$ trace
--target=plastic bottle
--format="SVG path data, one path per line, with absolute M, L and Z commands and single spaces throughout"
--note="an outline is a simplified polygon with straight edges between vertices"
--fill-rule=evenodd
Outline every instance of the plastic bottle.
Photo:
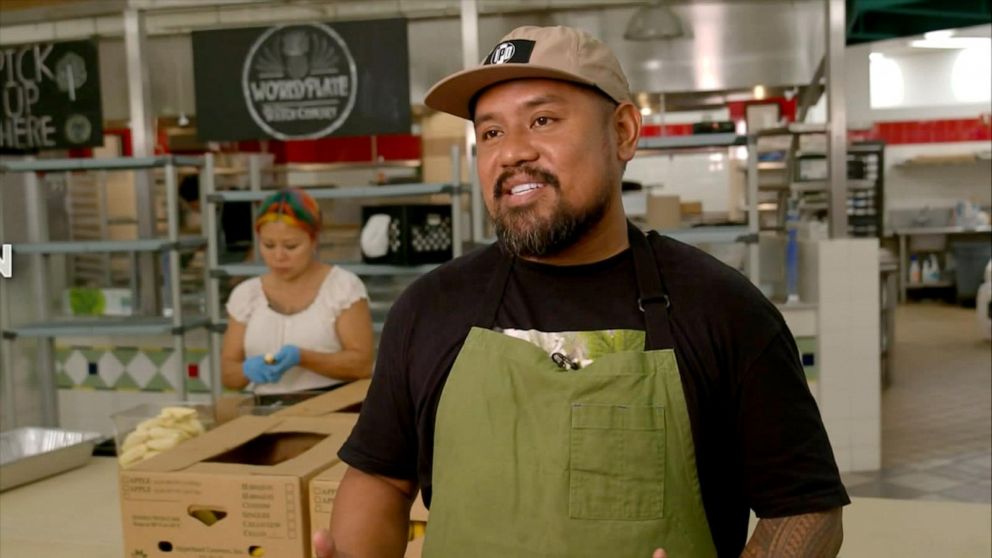
M 931 259 L 926 258 L 922 260 L 922 265 L 921 278 L 923 283 L 928 283 L 932 281 L 933 272 L 933 268 Z
M 929 258 L 929 273 L 925 273 L 924 280 L 928 282 L 939 282 L 941 278 L 941 273 L 938 259 L 935 254 L 931 254 Z
M 909 284 L 917 284 L 922 282 L 922 273 L 920 264 L 915 255 L 910 257 L 909 276 Z
M 787 303 L 795 303 L 799 302 L 798 283 L 798 249 L 798 231 L 799 221 L 798 200 L 794 198 L 789 200 L 786 221 L 787 238 L 786 251 L 786 281 Z

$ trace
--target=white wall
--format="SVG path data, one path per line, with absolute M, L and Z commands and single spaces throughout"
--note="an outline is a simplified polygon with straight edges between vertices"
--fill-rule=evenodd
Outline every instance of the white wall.
M 952 77 L 960 50 L 906 49 L 907 40 L 903 39 L 897 45 L 892 42 L 864 44 L 848 47 L 846 53 L 846 103 L 849 127 L 853 129 L 868 129 L 876 122 L 973 118 L 992 113 L 992 101 L 976 102 L 960 102 L 952 89 Z M 885 150 L 885 204 L 887 210 L 926 207 L 951 207 L 959 200 L 967 200 L 987 206 L 992 204 L 992 173 L 988 162 L 930 167 L 909 167 L 900 164 L 917 155 L 954 155 L 988 151 L 992 146 L 989 141 L 890 145 Z M 869 54 L 874 51 L 883 52 L 898 65 L 904 83 L 902 99 L 898 105 L 889 107 L 871 107 Z M 977 74 L 989 68 L 974 68 Z
M 734 167 L 728 153 L 684 153 L 686 154 L 638 156 L 629 163 L 624 179 L 640 182 L 646 187 L 659 188 L 662 194 L 669 195 L 678 195 L 682 201 L 702 201 L 703 212 L 728 212 L 728 206 L 731 174 Z

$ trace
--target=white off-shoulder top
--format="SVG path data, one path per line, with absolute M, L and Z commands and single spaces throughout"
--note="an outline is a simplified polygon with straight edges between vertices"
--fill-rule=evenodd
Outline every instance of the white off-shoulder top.
M 368 299 L 367 291 L 361 280 L 353 273 L 334 265 L 323 281 L 313 302 L 305 309 L 293 314 L 282 314 L 272 309 L 264 293 L 260 276 L 250 279 L 235 286 L 226 305 L 227 313 L 236 320 L 246 324 L 244 347 L 246 357 L 275 353 L 285 344 L 292 344 L 304 349 L 325 352 L 339 352 L 342 348 L 336 329 L 336 322 L 341 313 L 361 299 Z M 297 366 L 287 371 L 277 383 L 251 386 L 256 394 L 275 394 L 327 387 L 341 382 Z

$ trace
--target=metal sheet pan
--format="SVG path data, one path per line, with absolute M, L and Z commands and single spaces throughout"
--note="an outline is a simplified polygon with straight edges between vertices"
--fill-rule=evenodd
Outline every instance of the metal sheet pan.
M 0 433 L 0 491 L 4 490 L 63 472 L 86 464 L 91 457 L 94 445 L 104 437 L 100 433 L 71 431 L 53 428 L 23 427 Z

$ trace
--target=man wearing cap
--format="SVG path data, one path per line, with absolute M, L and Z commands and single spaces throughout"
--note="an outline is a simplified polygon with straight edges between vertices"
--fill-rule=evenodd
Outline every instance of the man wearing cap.
M 822 422 L 807 386 L 793 338 L 778 311 L 741 274 L 696 249 L 654 233 L 646 235 L 627 222 L 621 203 L 621 182 L 626 163 L 634 156 L 642 122 L 619 63 L 605 44 L 576 29 L 522 27 L 505 36 L 479 67 L 454 74 L 435 85 L 424 100 L 429 107 L 472 120 L 476 131 L 479 178 L 499 242 L 448 263 L 420 278 L 396 301 L 385 324 L 371 388 L 356 427 L 339 454 L 350 467 L 336 496 L 331 529 L 314 537 L 318 557 L 401 557 L 407 542 L 407 514 L 418 487 L 431 510 L 423 556 L 428 558 L 802 556 L 836 556 L 842 537 L 840 508 L 848 503 Z M 760 519 L 751 540 L 746 537 L 751 508 Z

